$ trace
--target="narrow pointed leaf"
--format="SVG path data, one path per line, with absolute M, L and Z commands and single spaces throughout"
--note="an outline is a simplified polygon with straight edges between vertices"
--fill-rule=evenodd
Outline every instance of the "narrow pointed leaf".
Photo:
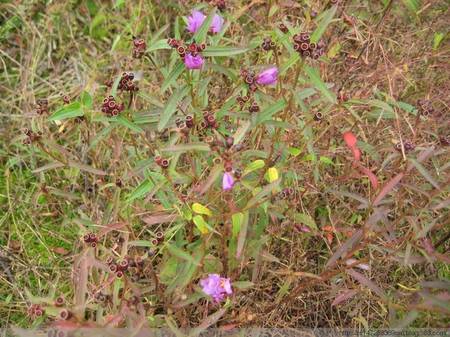
M 158 131 L 161 131 L 166 127 L 177 108 L 177 106 L 187 94 L 189 89 L 186 85 L 178 90 L 171 96 L 164 109 L 161 113 L 160 120 L 158 124 Z

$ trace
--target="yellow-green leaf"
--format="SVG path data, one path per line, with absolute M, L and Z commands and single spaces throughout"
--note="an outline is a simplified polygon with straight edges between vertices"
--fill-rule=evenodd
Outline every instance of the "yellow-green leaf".
M 199 203 L 195 203 L 192 205 L 192 209 L 195 213 L 200 214 L 206 215 L 208 216 L 212 216 L 212 214 L 211 210 Z
M 279 179 L 279 175 L 278 170 L 274 167 L 272 167 L 268 169 L 266 174 L 266 178 L 269 183 L 271 183 Z
M 213 230 L 203 218 L 201 215 L 197 215 L 193 217 L 193 221 L 197 228 L 200 232 L 202 234 L 207 234 Z
M 249 173 L 262 168 L 265 166 L 265 162 L 263 160 L 259 159 L 254 161 L 248 165 L 247 166 L 244 171 L 244 175 L 248 174 Z

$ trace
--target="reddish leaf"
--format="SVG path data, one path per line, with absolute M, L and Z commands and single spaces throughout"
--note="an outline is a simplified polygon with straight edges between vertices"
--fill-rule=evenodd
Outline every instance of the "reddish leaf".
M 366 286 L 367 287 L 383 299 L 386 301 L 387 297 L 381 288 L 372 281 L 362 274 L 352 269 L 349 269 L 345 271 L 348 274 L 362 285 Z
M 356 146 L 351 148 L 355 161 L 360 161 L 361 157 L 361 151 Z
M 343 138 L 345 142 L 349 148 L 353 148 L 356 147 L 357 142 L 357 138 L 356 137 L 352 132 L 348 131 L 343 133 Z
M 337 249 L 335 253 L 330 258 L 325 266 L 327 268 L 335 264 L 337 260 L 349 251 L 358 243 L 360 242 L 363 237 L 363 231 L 361 230 L 357 230 L 350 239 L 349 239 Z
M 373 205 L 376 206 L 383 200 L 385 196 L 393 190 L 402 179 L 404 177 L 404 173 L 403 172 L 398 174 L 387 183 L 384 186 L 373 202 Z
M 359 162 L 355 162 L 354 165 L 356 167 L 364 174 L 368 177 L 370 182 L 371 182 L 373 188 L 376 189 L 378 188 L 378 180 L 376 176 L 367 168 L 362 165 Z
M 351 298 L 358 293 L 356 290 L 345 290 L 336 297 L 332 303 L 331 306 L 335 306 L 346 301 Z
M 177 214 L 154 214 L 156 215 L 147 216 L 142 218 L 143 221 L 148 225 L 153 225 L 163 223 L 168 223 L 173 221 L 177 218 Z
M 52 249 L 54 253 L 61 255 L 65 255 L 69 254 L 69 251 L 62 247 L 56 247 Z
M 126 226 L 126 223 L 124 222 L 118 222 L 116 223 L 112 223 L 105 226 L 101 229 L 98 235 L 99 238 L 114 230 L 118 230 Z

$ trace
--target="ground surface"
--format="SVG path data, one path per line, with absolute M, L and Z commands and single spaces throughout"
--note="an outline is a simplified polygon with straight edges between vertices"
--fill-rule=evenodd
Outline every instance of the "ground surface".
M 0 1 L 0 326 L 13 324 L 25 327 L 59 323 L 62 308 L 71 312 L 70 324 L 176 326 L 354 327 L 361 329 L 392 326 L 447 327 L 449 322 L 449 189 L 450 93 L 448 28 L 449 1 L 440 1 L 343 1 L 333 7 L 325 1 L 225 1 L 223 32 L 207 36 L 206 64 L 202 71 L 187 71 L 167 44 L 166 38 L 191 39 L 183 20 L 195 5 L 208 14 L 215 6 L 187 1 L 4 1 Z M 276 87 L 259 87 L 252 97 L 260 107 L 259 113 L 241 109 L 235 98 L 248 92 L 239 72 L 243 67 L 258 71 L 270 64 L 281 69 Z M 234 295 L 218 306 L 203 295 L 197 281 L 213 271 L 231 278 Z M 313 32 L 325 42 L 325 54 L 318 60 L 300 60 L 293 48 L 292 35 L 301 31 Z M 192 128 L 187 137 L 174 118 L 192 114 L 198 126 L 205 111 L 211 111 L 219 124 L 217 130 Z M 135 72 L 139 89 L 129 105 L 130 94 L 104 85 L 119 78 L 124 71 Z M 141 257 L 145 260 L 119 278 L 106 265 L 109 255 L 118 259 Z M 111 93 L 126 106 L 120 118 L 110 118 L 100 111 L 103 99 Z M 221 176 L 227 164 L 244 173 L 231 192 L 221 191 Z M 146 41 L 147 52 L 140 60 L 132 57 L 133 35 Z M 263 51 L 259 46 L 266 36 L 272 39 L 281 53 Z M 95 249 L 83 243 L 83 234 L 95 232 L 99 240 Z M 357 148 L 347 147 L 342 135 L 348 130 L 358 138 Z M 229 135 L 243 147 L 227 149 L 219 143 Z M 170 167 L 164 171 L 153 161 L 158 154 L 170 160 Z M 36 113 L 38 99 L 48 99 L 48 112 Z M 29 308 L 43 308 L 44 315 L 36 317 Z M 432 108 L 421 108 L 417 100 L 427 100 Z M 62 307 L 54 306 L 57 296 L 64 296 Z M 283 21 L 289 29 L 285 34 L 278 27 Z M 67 95 L 70 103 L 66 105 L 60 95 Z M 153 240 L 162 233 L 160 243 Z M 194 207 L 195 202 L 208 208 Z

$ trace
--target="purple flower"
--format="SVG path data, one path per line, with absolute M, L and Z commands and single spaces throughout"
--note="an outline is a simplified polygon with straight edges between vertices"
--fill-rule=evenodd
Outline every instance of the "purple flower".
M 215 302 L 219 302 L 223 300 L 226 295 L 232 295 L 232 290 L 230 280 L 229 278 L 224 278 L 217 274 L 209 274 L 207 278 L 200 280 L 200 284 L 204 293 L 212 297 Z
M 188 22 L 187 26 L 187 30 L 191 33 L 196 33 L 203 23 L 206 18 L 206 17 L 201 11 L 193 10 L 191 14 L 187 19 Z M 212 20 L 211 25 L 209 28 L 210 31 L 214 33 L 219 33 L 222 28 L 224 21 L 224 20 L 220 15 L 216 14 L 215 14 Z
M 213 33 L 218 33 L 221 31 L 224 21 L 224 19 L 220 16 L 221 15 L 215 14 L 212 20 L 211 26 L 210 27 L 210 31 Z
M 199 29 L 206 17 L 202 12 L 195 10 L 194 10 L 188 18 L 187 30 L 191 33 L 195 33 Z
M 230 190 L 233 188 L 234 184 L 234 179 L 231 173 L 227 172 L 225 172 L 223 176 L 222 185 L 224 191 Z
M 185 66 L 189 69 L 199 69 L 203 66 L 204 62 L 204 59 L 199 55 L 193 56 L 193 55 L 189 53 L 185 55 L 184 60 Z
M 278 71 L 277 67 L 272 67 L 258 74 L 256 78 L 256 83 L 262 85 L 267 85 L 276 84 L 277 81 Z

